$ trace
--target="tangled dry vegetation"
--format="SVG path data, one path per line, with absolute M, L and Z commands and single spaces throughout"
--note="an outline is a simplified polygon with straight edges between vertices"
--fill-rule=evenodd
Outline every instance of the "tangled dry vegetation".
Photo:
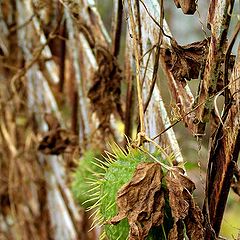
M 239 195 L 240 177 L 237 163 L 240 145 L 240 99 L 239 94 L 240 48 L 234 56 L 232 50 L 240 30 L 239 19 L 232 34 L 228 36 L 228 32 L 235 0 L 211 1 L 208 13 L 208 27 L 211 35 L 201 41 L 182 46 L 174 39 L 164 18 L 164 1 L 151 0 L 147 1 L 113 1 L 111 35 L 108 34 L 94 1 L 48 0 L 22 0 L 14 1 L 2 0 L 0 4 L 0 239 L 72 240 L 76 239 L 89 240 L 99 239 L 101 229 L 99 225 L 90 231 L 92 220 L 84 209 L 76 203 L 70 190 L 72 174 L 87 151 L 102 152 L 109 149 L 108 143 L 113 141 L 124 148 L 127 143 L 135 149 L 142 149 L 144 145 L 150 155 L 157 149 L 161 149 L 163 156 L 173 156 L 171 171 L 164 175 L 159 163 L 140 163 L 136 168 L 130 181 L 120 188 L 116 197 L 119 212 L 106 223 L 115 225 L 127 217 L 130 226 L 129 239 L 145 239 L 153 227 L 158 227 L 164 223 L 164 204 L 168 204 L 171 211 L 171 226 L 165 237 L 172 240 L 185 238 L 185 231 L 189 239 L 218 239 L 222 220 L 230 188 Z M 184 159 L 181 152 L 173 127 L 182 121 L 191 134 L 200 138 L 206 134 L 206 125 L 210 125 L 211 131 L 204 206 L 201 210 L 193 200 L 192 196 L 195 185 L 183 172 Z M 172 118 L 164 104 L 161 86 L 159 68 L 164 72 L 166 81 L 178 114 Z M 196 1 L 174 0 L 176 7 L 181 8 L 183 14 L 194 14 L 198 6 Z M 124 41 L 124 67 L 119 63 L 120 41 Z M 220 95 L 224 97 L 223 114 L 219 113 L 216 101 Z M 195 97 L 189 86 L 190 81 L 196 81 L 199 86 Z M 121 29 L 125 13 L 127 26 L 125 37 Z M 119 125 L 124 126 L 124 130 L 119 130 Z M 140 211 L 147 206 L 146 212 Z M 154 190 L 150 194 L 149 187 Z M 136 137 L 133 130 L 137 129 Z M 168 190 L 163 191 L 162 185 Z

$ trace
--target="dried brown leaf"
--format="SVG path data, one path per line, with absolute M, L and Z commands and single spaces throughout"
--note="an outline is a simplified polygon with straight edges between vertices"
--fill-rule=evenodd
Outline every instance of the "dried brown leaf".
M 164 217 L 164 207 L 165 203 L 163 190 L 161 192 L 161 180 L 163 176 L 160 164 L 156 163 L 142 163 L 138 165 L 133 177 L 132 177 L 131 181 L 124 185 L 119 191 L 117 195 L 118 214 L 110 220 L 110 224 L 116 224 L 123 219 L 127 217 L 130 227 L 129 240 L 140 240 L 145 239 L 149 232 L 152 227 L 157 226 L 163 223 Z
M 170 231 L 168 235 L 168 240 L 183 240 L 184 238 L 184 226 L 182 220 L 179 220 L 177 223 L 175 222 L 172 229 Z
M 185 172 L 182 168 L 178 167 L 174 167 L 172 171 L 173 175 L 178 178 L 183 187 L 187 189 L 190 193 L 194 193 L 193 192 L 195 189 L 195 185 L 193 181 L 185 175 L 184 176 Z
M 169 203 L 171 210 L 172 215 L 174 222 L 174 224 L 168 235 L 168 239 L 172 240 L 179 239 L 183 239 L 183 233 L 182 220 L 185 223 L 189 239 L 203 239 L 203 233 L 204 233 L 202 213 L 198 206 L 196 206 L 193 200 L 191 195 L 195 188 L 194 184 L 188 177 L 184 175 L 184 171 L 180 168 L 174 166 L 174 169 L 168 172 L 165 178 L 167 186 L 169 193 Z
M 185 198 L 188 199 L 189 205 L 190 205 L 189 210 L 188 216 L 185 218 L 184 223 L 185 221 L 187 235 L 190 240 L 203 240 L 204 238 L 204 234 L 205 230 L 203 224 L 203 217 L 201 209 L 195 204 L 193 200 L 191 195 L 189 193 L 185 192 Z
M 121 91 L 120 87 L 122 78 L 121 71 L 115 58 L 108 50 L 100 46 L 97 50 L 97 61 L 99 66 L 98 70 L 94 73 L 93 80 L 92 79 L 93 84 L 88 93 L 88 97 L 90 98 L 93 111 L 96 112 L 100 122 L 99 128 L 104 134 L 110 127 L 110 115 L 113 113 L 118 112 L 121 118 L 123 118 L 123 114 L 120 101 L 120 97 Z
M 58 155 L 62 153 L 72 153 L 76 150 L 78 149 L 78 137 L 71 132 L 64 129 L 56 128 L 58 129 L 53 129 L 47 132 L 43 137 L 39 144 L 38 149 L 40 151 L 45 154 L 49 154 Z
M 202 74 L 203 72 L 205 67 L 205 63 L 208 52 L 208 41 L 209 40 L 205 39 L 203 41 L 197 42 L 196 42 L 183 46 L 178 45 L 176 41 L 172 39 L 172 49 L 167 50 L 165 54 L 165 60 L 167 64 L 168 67 L 173 74 L 176 79 L 184 83 L 186 78 L 186 80 L 197 79 L 201 70 Z
M 188 215 L 189 205 L 188 201 L 185 199 L 184 194 L 184 190 L 186 190 L 192 192 L 195 187 L 194 183 L 181 172 L 181 169 L 176 167 L 174 170 L 168 171 L 168 172 L 165 178 L 167 186 L 169 193 L 169 202 L 171 209 L 172 215 L 176 223 L 179 219 L 183 219 Z

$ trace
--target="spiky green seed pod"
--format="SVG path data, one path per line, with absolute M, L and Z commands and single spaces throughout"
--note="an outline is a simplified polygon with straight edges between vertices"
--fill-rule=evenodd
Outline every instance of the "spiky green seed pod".
M 92 151 L 88 151 L 86 152 L 85 152 L 76 169 L 74 173 L 73 174 L 73 178 L 71 186 L 71 189 L 73 193 L 73 195 L 76 200 L 82 207 L 87 208 L 88 208 L 95 204 L 97 200 L 97 196 L 93 197 L 91 193 L 94 193 L 94 189 L 92 189 L 91 182 L 96 182 L 99 178 L 99 174 L 101 174 L 105 171 L 98 164 L 98 160 L 94 159 L 100 155 L 98 153 L 98 155 Z
M 145 153 L 138 149 L 130 149 L 128 153 L 124 151 L 117 147 L 115 147 L 114 151 L 114 155 L 108 155 L 105 173 L 104 177 L 96 183 L 99 188 L 99 198 L 97 202 L 93 207 L 97 207 L 98 208 L 96 216 L 97 220 L 97 223 L 101 222 L 104 226 L 104 230 L 101 239 L 105 239 L 106 236 L 110 240 L 124 240 L 128 239 L 129 230 L 129 226 L 127 218 L 123 220 L 116 225 L 105 224 L 108 221 L 117 214 L 117 208 L 116 201 L 117 193 L 122 186 L 126 183 L 130 181 L 134 173 L 136 168 L 139 163 L 148 162 L 153 162 L 153 159 L 151 158 Z M 154 239 L 153 235 L 150 233 L 147 239 L 150 240 Z

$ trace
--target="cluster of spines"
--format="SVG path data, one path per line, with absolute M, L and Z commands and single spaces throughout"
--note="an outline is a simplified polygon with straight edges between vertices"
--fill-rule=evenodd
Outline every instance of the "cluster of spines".
M 93 175 L 97 177 L 98 180 L 94 179 L 88 179 L 91 186 L 91 188 L 88 192 L 89 196 L 90 194 L 90 199 L 84 202 L 86 203 L 89 201 L 96 200 L 96 201 L 92 206 L 87 209 L 87 211 L 93 211 L 93 212 L 90 217 L 94 217 L 93 220 L 90 231 L 91 230 L 96 227 L 96 226 L 101 227 L 103 226 L 106 220 L 102 214 L 101 213 L 100 206 L 103 199 L 107 197 L 107 194 L 106 194 L 102 196 L 100 192 L 102 184 L 106 181 L 104 177 L 106 172 L 110 165 L 114 163 L 117 159 L 129 157 L 135 157 L 130 146 L 127 150 L 127 151 L 123 149 L 116 144 L 110 147 L 112 148 L 112 153 L 105 151 L 106 156 L 103 156 L 104 161 L 97 158 L 94 159 L 98 161 L 93 161 L 92 164 L 93 164 L 100 168 L 104 170 L 102 173 L 96 173 L 92 171 Z M 145 154 L 152 158 L 152 160 L 160 163 L 163 167 L 168 169 L 172 167 L 166 165 L 161 162 L 155 157 L 147 151 L 143 151 Z M 106 233 L 107 232 L 103 231 L 102 232 L 99 239 L 102 240 L 106 239 Z M 115 203 L 116 202 L 111 203 L 107 206 L 106 207 L 106 211 L 113 207 Z M 168 161 L 174 159 L 174 154 L 173 156 L 172 154 L 167 157 Z M 121 239 L 122 235 L 120 235 L 117 240 Z M 138 150 L 141 151 L 143 150 Z
M 111 153 L 107 151 L 105 151 L 106 156 L 102 156 L 104 160 L 105 161 L 98 159 L 100 158 L 95 158 L 96 161 L 92 161 L 92 164 L 96 165 L 99 168 L 105 170 L 101 173 L 97 173 L 89 169 L 89 171 L 91 171 L 93 175 L 97 177 L 98 180 L 92 178 L 88 178 L 88 183 L 91 187 L 89 191 L 87 192 L 90 196 L 89 200 L 85 201 L 83 205 L 93 200 L 96 201 L 91 207 L 87 208 L 87 211 L 93 211 L 89 218 L 93 217 L 93 221 L 91 227 L 89 231 L 90 231 L 96 227 L 96 226 L 101 227 L 104 225 L 104 218 L 101 213 L 100 210 L 100 204 L 102 200 L 106 197 L 107 197 L 107 193 L 106 195 L 100 197 L 101 193 L 100 192 L 101 185 L 104 181 L 104 177 L 106 172 L 110 165 L 114 162 L 120 157 L 125 157 L 129 154 L 125 150 L 121 148 L 116 144 L 115 144 L 111 147 L 113 152 L 114 153 Z M 102 231 L 102 232 L 99 239 L 101 240 L 106 239 L 106 235 L 105 231 Z M 114 202 L 115 203 L 111 203 L 106 207 L 106 211 L 112 207 L 116 203 Z M 118 239 L 117 240 L 121 238 L 121 234 Z

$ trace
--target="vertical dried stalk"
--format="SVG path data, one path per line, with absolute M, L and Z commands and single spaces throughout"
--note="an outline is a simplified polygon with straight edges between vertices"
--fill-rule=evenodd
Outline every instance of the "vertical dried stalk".
M 125 68 L 124 66 L 125 72 L 125 77 L 127 84 L 127 94 L 126 99 L 125 116 L 125 120 L 124 122 L 125 130 L 124 129 L 125 136 L 132 138 L 132 127 L 133 123 L 132 122 L 134 114 L 134 106 L 133 108 L 134 101 L 134 97 L 133 78 L 133 54 L 132 49 L 133 51 L 132 44 L 128 32 L 127 33 L 126 37 L 125 64 Z M 127 141 L 127 139 L 125 139 L 125 144 L 123 145 L 126 145 Z
M 208 56 L 207 60 L 203 79 L 201 87 L 199 96 L 198 103 L 205 103 L 200 105 L 196 112 L 196 119 L 198 123 L 195 131 L 199 134 L 203 134 L 205 130 L 205 126 L 209 119 L 211 111 L 213 108 L 213 102 L 209 97 L 215 94 L 218 80 L 220 75 L 221 62 L 224 57 L 224 52 L 226 41 L 227 34 L 230 22 L 232 12 L 234 4 L 234 0 L 224 0 L 220 1 L 211 1 L 209 9 L 208 18 L 208 24 L 211 29 L 211 39 Z
M 118 1 L 114 1 L 113 22 L 112 20 L 112 54 L 116 57 L 119 53 L 121 40 L 121 36 L 122 18 L 123 8 L 122 4 L 122 0 L 116 0 Z
M 81 118 L 84 120 L 79 122 L 80 126 L 79 136 L 80 138 L 80 143 L 84 144 L 85 140 L 87 139 L 90 134 L 90 130 L 88 112 L 86 101 L 86 97 L 84 96 L 83 85 L 80 68 L 79 53 L 78 42 L 77 44 L 76 37 L 77 35 L 74 26 L 73 21 L 67 9 L 65 9 L 65 13 L 67 26 L 69 37 L 70 44 L 69 46 L 71 49 L 71 51 L 73 59 L 73 64 L 76 78 L 78 93 L 79 100 L 80 120 Z
M 140 132 L 144 132 L 145 134 L 144 117 L 143 104 L 142 95 L 142 91 L 140 77 L 140 62 L 139 47 L 138 38 L 136 30 L 136 26 L 132 9 L 131 0 L 128 0 L 128 11 L 130 19 L 130 24 L 133 37 L 133 43 L 135 56 L 136 66 L 136 77 L 137 87 L 138 105 L 139 109 L 140 127 Z
M 231 178 L 232 180 L 234 166 L 237 162 L 240 149 L 240 91 L 239 93 L 240 85 L 240 46 L 238 50 L 238 55 L 231 79 L 229 85 L 231 97 L 231 106 L 229 110 L 223 118 L 224 125 L 220 124 L 211 142 L 210 141 L 211 147 L 209 154 L 208 174 L 207 178 L 206 195 L 204 209 L 205 215 L 209 222 L 206 221 L 206 226 L 207 230 L 205 239 L 211 239 L 211 229 L 208 228 L 210 223 L 218 237 L 220 228 L 231 183 Z
M 63 93 L 64 86 L 65 74 L 65 66 L 66 48 L 66 41 L 63 39 L 61 39 L 60 50 L 60 56 L 59 73 L 60 71 L 59 78 L 59 92 L 62 93 Z M 62 25 L 60 27 L 60 36 L 64 38 L 66 37 L 66 22 L 64 21 Z

